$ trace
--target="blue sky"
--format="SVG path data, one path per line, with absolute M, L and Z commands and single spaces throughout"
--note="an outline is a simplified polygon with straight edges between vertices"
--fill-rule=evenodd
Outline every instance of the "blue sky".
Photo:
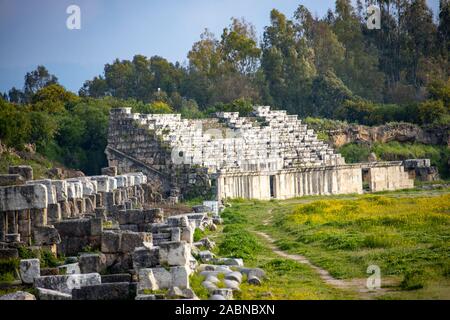
M 8 91 L 12 86 L 22 87 L 25 73 L 34 69 L 37 65 L 42 64 L 58 77 L 61 84 L 76 93 L 86 79 L 91 79 L 96 75 L 101 74 L 105 63 L 109 63 L 115 59 L 130 59 L 136 54 L 142 54 L 147 56 L 160 55 L 173 62 L 177 61 L 184 62 L 188 51 L 206 27 L 219 37 L 222 29 L 229 24 L 231 17 L 242 17 L 255 25 L 259 37 L 262 35 L 263 29 L 269 22 L 269 13 L 272 8 L 276 8 L 290 17 L 300 3 L 304 5 L 314 14 L 321 17 L 325 14 L 328 8 L 334 8 L 334 0 L 151 0 L 69 0 L 41 0 L 37 1 L 17 0 L 0 0 L 0 92 Z M 70 30 L 66 28 L 66 8 L 73 3 L 81 7 L 81 30 Z M 428 0 L 429 5 L 437 12 L 438 0 Z

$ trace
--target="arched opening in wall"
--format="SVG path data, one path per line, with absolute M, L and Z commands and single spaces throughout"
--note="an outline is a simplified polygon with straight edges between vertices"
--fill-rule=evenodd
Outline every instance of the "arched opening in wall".
M 371 191 L 370 186 L 370 168 L 362 168 L 362 185 L 363 191 Z
M 271 198 L 275 198 L 275 177 L 276 176 L 272 175 L 270 177 L 270 196 Z

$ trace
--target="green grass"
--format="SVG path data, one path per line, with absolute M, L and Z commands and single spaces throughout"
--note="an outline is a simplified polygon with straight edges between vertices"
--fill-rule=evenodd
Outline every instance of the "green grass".
M 288 252 L 304 255 L 315 264 L 329 271 L 333 277 L 344 279 L 367 278 L 367 266 L 374 264 L 380 266 L 382 276 L 393 280 L 397 283 L 393 291 L 379 298 L 394 299 L 446 299 L 450 298 L 450 189 L 427 191 L 415 190 L 377 193 L 372 195 L 354 195 L 323 197 L 308 197 L 279 201 L 233 201 L 223 214 L 225 222 L 238 227 L 242 233 L 260 230 L 271 235 L 276 241 L 277 246 Z M 256 251 L 249 263 L 266 269 L 271 277 L 282 278 L 286 280 L 285 284 L 274 283 L 276 294 L 271 298 L 312 298 L 310 294 L 297 295 L 295 291 L 300 289 L 297 277 L 304 279 L 305 275 L 310 278 L 316 289 L 326 287 L 321 280 L 317 279 L 309 267 L 290 261 L 288 265 L 280 262 L 271 262 L 275 257 L 264 248 L 264 240 L 257 238 L 262 251 Z M 264 289 L 245 286 L 241 298 L 267 298 L 263 293 Z M 351 297 L 348 292 L 329 292 L 315 297 L 329 299 Z M 229 241 L 225 231 L 220 241 Z
M 39 154 L 34 154 L 31 159 L 24 159 L 14 154 L 4 153 L 0 155 L 0 174 L 7 173 L 9 166 L 18 165 L 30 165 L 33 169 L 33 175 L 35 179 L 46 178 L 46 172 L 55 165 L 53 163 L 42 156 L 38 155 Z

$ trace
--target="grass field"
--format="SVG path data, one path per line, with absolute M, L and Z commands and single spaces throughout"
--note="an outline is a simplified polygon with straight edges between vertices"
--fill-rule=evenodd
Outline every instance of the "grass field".
M 359 298 L 354 292 L 334 288 L 324 283 L 310 267 L 277 256 L 268 248 L 267 241 L 256 235 L 255 231 L 261 231 L 271 236 L 279 248 L 289 253 L 303 255 L 315 265 L 327 270 L 336 279 L 359 279 L 368 277 L 366 270 L 369 265 L 380 266 L 382 285 L 389 283 L 389 290 L 376 298 L 389 299 L 450 299 L 450 189 L 434 191 L 413 191 L 390 192 L 368 195 L 353 195 L 326 197 L 309 197 L 280 201 L 233 200 L 222 214 L 226 226 L 215 236 L 218 243 L 217 253 L 221 255 L 243 257 L 247 265 L 262 267 L 267 271 L 270 279 L 260 288 L 244 287 L 240 297 L 248 299 L 269 298 L 280 299 L 346 299 Z

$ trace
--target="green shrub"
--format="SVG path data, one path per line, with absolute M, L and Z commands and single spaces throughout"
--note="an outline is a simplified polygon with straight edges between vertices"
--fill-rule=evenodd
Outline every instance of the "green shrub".
M 407 270 L 404 275 L 404 277 L 401 283 L 400 282 L 400 287 L 404 290 L 415 290 L 423 288 L 425 283 L 422 270 Z
M 225 234 L 223 242 L 219 246 L 219 255 L 226 256 L 245 259 L 253 259 L 256 253 L 260 251 L 262 248 L 258 242 L 257 238 L 252 234 L 245 230 L 240 228 L 236 228 L 235 230 L 224 233 Z
M 52 268 L 61 265 L 61 262 L 55 257 L 51 251 L 47 250 L 42 250 L 41 257 L 41 267 L 47 267 Z

